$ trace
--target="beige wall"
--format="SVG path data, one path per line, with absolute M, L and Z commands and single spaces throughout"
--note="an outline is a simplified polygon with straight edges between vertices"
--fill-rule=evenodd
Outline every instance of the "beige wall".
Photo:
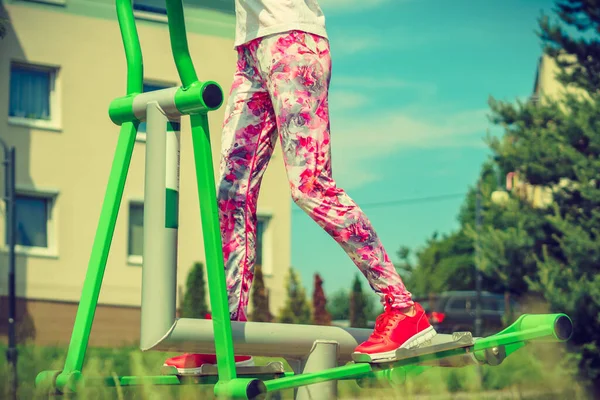
M 560 70 L 553 58 L 545 54 L 540 57 L 536 79 L 534 86 L 534 94 L 542 104 L 549 99 L 553 101 L 558 101 L 567 94 L 575 94 L 589 99 L 588 93 L 579 88 L 571 86 L 565 87 L 556 77 Z M 520 196 L 528 200 L 535 208 L 547 208 L 552 204 L 554 192 L 562 189 L 570 185 L 575 185 L 569 179 L 563 178 L 555 185 L 550 187 L 535 185 L 531 185 L 516 173 L 512 173 L 510 177 L 513 190 Z
M 46 190 L 57 193 L 53 217 L 56 248 L 48 254 L 18 255 L 18 295 L 34 299 L 78 301 L 81 291 L 119 130 L 108 118 L 108 105 L 113 98 L 124 95 L 126 86 L 125 59 L 117 21 L 58 12 L 52 7 L 32 7 L 26 3 L 3 4 L 13 26 L 0 44 L 0 137 L 17 148 L 17 184 L 20 189 Z M 61 123 L 58 131 L 19 126 L 8 122 L 9 61 L 23 61 L 59 67 L 57 86 Z M 290 196 L 279 147 L 263 182 L 258 212 L 273 215 L 265 237 L 267 265 L 274 273 L 265 279 L 270 290 L 271 312 L 276 313 L 284 302 L 285 280 L 290 263 Z M 136 306 L 140 303 L 141 267 L 127 263 L 128 201 L 143 198 L 144 143 L 137 141 L 100 297 L 101 304 Z M 182 121 L 179 252 L 179 284 L 185 286 L 186 273 L 193 262 L 204 258 L 188 117 Z M 219 81 L 227 95 L 235 65 L 235 53 L 232 48 L 232 40 L 189 33 L 188 40 L 199 78 Z M 164 23 L 137 22 L 144 59 L 145 78 L 176 84 L 180 82 L 170 52 L 169 36 Z M 211 134 L 215 172 L 218 172 L 220 129 L 224 111 L 224 107 L 210 114 Z M 7 293 L 5 248 L 0 263 L 0 293 Z M 4 229 L 0 229 L 0 239 L 4 245 Z M 0 223 L 4 227 L 3 212 Z
M 540 58 L 538 66 L 537 76 L 534 89 L 534 94 L 540 98 L 543 102 L 544 97 L 556 100 L 565 95 L 565 93 L 576 94 L 586 96 L 585 91 L 571 86 L 566 87 L 560 83 L 556 77 L 560 70 L 553 58 L 545 54 L 543 54 Z M 572 56 L 566 59 L 573 59 Z

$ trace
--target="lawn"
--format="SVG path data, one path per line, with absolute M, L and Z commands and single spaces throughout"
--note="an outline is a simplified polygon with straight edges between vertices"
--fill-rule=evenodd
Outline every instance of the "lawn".
M 500 366 L 494 367 L 485 366 L 481 368 L 483 378 L 480 386 L 477 367 L 453 368 L 433 368 L 397 387 L 381 389 L 362 389 L 353 381 L 339 382 L 339 397 L 345 399 L 499 399 L 552 399 L 587 400 L 592 398 L 585 395 L 573 377 L 572 361 L 558 343 L 533 345 L 510 356 Z M 150 352 L 144 353 L 133 347 L 118 348 L 90 348 L 87 353 L 83 376 L 140 375 L 158 375 L 163 361 L 173 353 Z M 102 399 L 179 400 L 211 398 L 212 387 L 189 385 L 167 387 L 166 386 L 148 386 L 108 388 L 104 387 L 86 387 L 77 395 L 64 395 L 64 399 L 84 399 L 89 400 Z M 38 372 L 50 369 L 62 369 L 67 348 L 24 345 L 19 348 L 19 399 L 33 400 L 50 398 L 47 394 L 35 388 L 34 381 Z M 7 363 L 3 359 L 0 363 L 0 398 L 7 397 Z M 289 390 L 282 393 L 284 399 L 293 399 L 293 391 Z M 258 358 L 257 363 L 262 364 L 279 359 Z M 0 350 L 4 355 L 5 349 L 0 343 Z

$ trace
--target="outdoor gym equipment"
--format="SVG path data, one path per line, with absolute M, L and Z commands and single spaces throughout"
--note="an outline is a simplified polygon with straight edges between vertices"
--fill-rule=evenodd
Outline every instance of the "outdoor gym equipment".
M 565 314 L 524 315 L 500 333 L 484 338 L 474 338 L 467 332 L 436 336 L 428 345 L 417 349 L 397 351 L 396 359 L 383 363 L 371 363 L 368 355 L 351 359 L 354 348 L 369 336 L 371 330 L 284 324 L 231 322 L 229 316 L 207 113 L 223 105 L 223 91 L 216 82 L 198 80 L 188 48 L 181 0 L 166 0 L 168 26 L 173 54 L 182 86 L 142 94 L 143 72 L 142 55 L 130 0 L 116 0 L 116 8 L 127 60 L 127 95 L 113 100 L 109 108 L 110 119 L 121 128 L 65 363 L 63 370 L 39 372 L 35 383 L 59 394 L 77 390 L 85 384 L 122 385 L 176 385 L 188 383 L 213 385 L 216 397 L 246 399 L 262 397 L 289 388 L 297 388 L 297 398 L 335 398 L 337 380 L 354 380 L 364 387 L 401 383 L 409 376 L 416 375 L 433 366 L 457 367 L 472 364 L 498 365 L 509 355 L 533 340 L 564 341 L 571 337 L 572 321 Z M 144 208 L 144 234 L 141 315 L 141 350 L 217 353 L 217 366 L 206 366 L 194 377 L 178 376 L 173 369 L 165 368 L 157 376 L 136 376 L 108 377 L 97 380 L 82 376 L 82 369 L 107 260 L 135 141 L 138 126 L 143 120 L 147 123 Z M 211 321 L 176 317 L 176 275 L 177 259 L 180 119 L 186 114 L 190 118 L 212 317 Z M 262 367 L 235 368 L 234 351 L 239 354 L 282 357 L 289 361 L 295 372 L 286 372 L 278 361 Z

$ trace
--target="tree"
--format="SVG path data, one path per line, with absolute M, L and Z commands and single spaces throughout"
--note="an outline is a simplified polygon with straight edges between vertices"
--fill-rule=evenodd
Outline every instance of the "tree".
M 318 325 L 331 325 L 331 316 L 327 309 L 327 300 L 323 288 L 323 281 L 320 275 L 317 272 L 314 276 L 313 305 L 313 324 Z
M 327 304 L 327 309 L 331 316 L 331 320 L 345 320 L 349 319 L 349 292 L 344 289 L 338 289 L 330 298 L 330 300 Z
M 209 311 L 206 301 L 206 284 L 204 276 L 204 267 L 202 263 L 196 262 L 190 270 L 187 277 L 186 284 L 186 289 L 181 310 L 181 316 L 187 318 L 205 318 Z
M 398 253 L 401 262 L 397 265 L 397 269 L 411 272 L 402 274 L 405 279 L 407 288 L 415 296 L 421 297 L 439 293 L 450 290 L 473 290 L 475 286 L 475 236 L 473 232 L 475 224 L 477 187 L 473 187 L 468 192 L 458 216 L 459 227 L 456 231 L 443 235 L 434 232 L 424 245 L 413 254 L 415 259 L 414 266 L 409 260 L 410 253 L 406 247 L 401 247 Z M 483 166 L 480 174 L 482 182 L 481 186 L 484 212 L 483 217 L 483 226 L 494 226 L 498 217 L 499 208 L 492 207 L 491 194 L 498 186 L 498 173 L 490 162 Z M 484 270 L 482 289 L 492 292 L 502 292 L 504 287 L 498 280 L 496 276 L 488 270 Z
M 306 297 L 305 291 L 301 284 L 299 276 L 293 268 L 290 268 L 287 286 L 288 297 L 284 306 L 281 311 L 278 319 L 281 323 L 304 324 L 309 324 L 311 320 L 311 310 L 310 305 Z
M 349 318 L 351 327 L 363 328 L 367 328 L 368 301 L 365 293 L 363 293 L 359 275 L 357 273 L 355 277 L 350 295 L 349 308 Z
M 259 264 L 255 266 L 252 299 L 253 308 L 250 319 L 255 322 L 272 322 L 273 317 L 269 309 L 269 304 L 268 291 L 264 284 L 262 268 Z
M 500 228 L 488 230 L 483 238 L 491 250 L 486 251 L 488 260 L 499 256 L 501 273 L 508 265 L 523 264 L 523 270 L 510 269 L 524 277 L 529 288 L 540 293 L 547 301 L 551 312 L 565 312 L 573 318 L 574 332 L 568 344 L 578 357 L 581 377 L 592 384 L 594 398 L 600 398 L 600 248 L 600 181 L 597 174 L 600 168 L 600 6 L 593 0 L 565 0 L 556 2 L 559 22 L 551 22 L 549 17 L 543 15 L 539 22 L 545 54 L 558 65 L 560 71 L 556 77 L 565 89 L 561 95 L 553 98 L 545 97 L 534 103 L 508 103 L 490 100 L 494 121 L 506 129 L 501 138 L 490 138 L 489 142 L 500 168 L 505 172 L 515 171 L 529 184 L 548 190 L 552 198 L 551 204 L 545 206 L 533 205 L 515 195 L 504 216 L 507 227 L 512 218 L 512 231 L 502 233 Z

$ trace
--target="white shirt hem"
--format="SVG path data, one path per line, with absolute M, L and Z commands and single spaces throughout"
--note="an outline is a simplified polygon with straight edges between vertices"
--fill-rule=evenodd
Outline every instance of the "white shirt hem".
M 234 48 L 249 42 L 255 39 L 271 35 L 297 30 L 302 31 L 320 36 L 326 39 L 328 39 L 327 33 L 325 27 L 309 23 L 286 23 L 266 28 L 260 28 L 251 32 L 247 32 L 243 37 L 236 37 L 234 44 Z

